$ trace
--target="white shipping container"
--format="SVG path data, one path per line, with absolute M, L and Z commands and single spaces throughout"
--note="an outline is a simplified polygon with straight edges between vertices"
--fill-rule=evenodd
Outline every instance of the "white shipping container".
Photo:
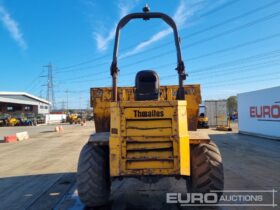
M 280 139 L 280 86 L 271 88 L 250 92 L 238 94 L 238 108 L 239 128 L 239 132 L 242 133 L 256 134 L 257 135 L 271 137 L 271 138 Z
M 227 101 L 225 100 L 207 100 L 205 101 L 206 113 L 205 111 L 207 118 L 208 116 L 208 125 L 211 126 L 227 126 L 228 122 L 227 121 L 227 114 L 228 116 L 227 109 Z
M 47 124 L 56 123 L 60 123 L 64 120 L 66 120 L 66 114 L 46 114 L 46 122 Z

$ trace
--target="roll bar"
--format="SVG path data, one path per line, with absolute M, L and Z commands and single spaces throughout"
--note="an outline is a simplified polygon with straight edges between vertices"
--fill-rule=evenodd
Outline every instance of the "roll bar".
M 111 71 L 113 90 L 113 101 L 117 101 L 117 81 L 119 69 L 118 68 L 118 60 L 117 60 L 119 44 L 120 31 L 130 20 L 135 19 L 139 19 L 148 20 L 152 18 L 155 19 L 161 19 L 169 25 L 173 30 L 177 56 L 177 67 L 176 69 L 178 73 L 179 79 L 179 86 L 178 99 L 184 99 L 184 93 L 183 82 L 186 78 L 185 68 L 184 63 L 182 59 L 180 44 L 177 28 L 175 23 L 173 19 L 167 15 L 163 13 L 153 12 L 150 13 L 148 8 L 144 7 L 143 9 L 144 13 L 135 13 L 129 14 L 122 18 L 118 24 L 116 29 L 113 56 L 113 60 L 111 66 Z

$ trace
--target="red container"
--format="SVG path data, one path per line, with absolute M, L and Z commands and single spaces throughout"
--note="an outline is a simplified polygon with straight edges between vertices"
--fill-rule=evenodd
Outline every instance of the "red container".
M 17 140 L 17 139 L 16 135 L 11 135 L 9 136 L 5 136 L 4 138 L 4 142 L 7 143 L 16 142 Z

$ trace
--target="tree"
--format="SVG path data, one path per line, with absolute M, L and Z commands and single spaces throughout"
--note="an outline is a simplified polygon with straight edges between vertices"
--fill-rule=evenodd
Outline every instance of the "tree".
M 235 96 L 230 96 L 227 100 L 227 108 L 230 115 L 234 113 L 235 112 L 237 112 L 237 97 Z

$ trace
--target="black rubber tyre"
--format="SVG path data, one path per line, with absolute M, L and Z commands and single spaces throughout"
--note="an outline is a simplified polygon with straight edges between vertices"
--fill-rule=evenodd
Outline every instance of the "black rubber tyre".
M 110 187 L 109 164 L 109 152 L 108 147 L 102 146 L 95 146 L 89 143 L 87 143 L 81 151 L 78 164 L 77 179 L 77 188 L 79 196 L 81 200 L 86 206 L 91 207 L 96 207 L 106 205 L 108 202 L 110 194 Z
M 203 143 L 196 145 L 191 145 L 191 191 L 197 193 L 208 193 L 212 190 L 220 191 L 224 189 L 224 177 L 222 160 L 221 155 L 218 148 L 216 144 L 211 141 L 208 143 Z M 218 197 L 219 199 L 223 192 L 217 192 Z

